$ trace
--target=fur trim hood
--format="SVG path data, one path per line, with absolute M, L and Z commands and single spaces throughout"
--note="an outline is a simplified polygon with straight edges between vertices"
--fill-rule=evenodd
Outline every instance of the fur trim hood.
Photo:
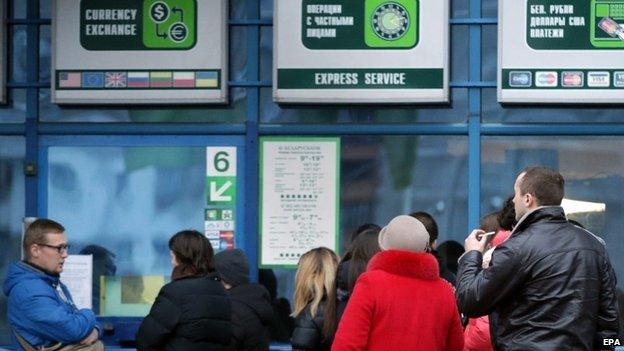
M 372 258 L 367 267 L 367 271 L 381 270 L 391 274 L 413 278 L 428 280 L 436 280 L 440 278 L 438 262 L 434 256 L 428 253 L 419 253 L 397 250 L 386 250 L 378 253 Z

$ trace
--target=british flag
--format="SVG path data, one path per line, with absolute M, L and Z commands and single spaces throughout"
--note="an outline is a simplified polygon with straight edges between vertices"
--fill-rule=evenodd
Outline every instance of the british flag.
M 126 88 L 127 86 L 127 76 L 126 72 L 106 72 L 105 79 L 105 87 L 108 88 Z

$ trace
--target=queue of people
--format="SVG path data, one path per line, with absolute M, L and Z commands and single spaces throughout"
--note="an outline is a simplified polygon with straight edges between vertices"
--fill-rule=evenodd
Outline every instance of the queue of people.
M 294 283 L 291 342 L 293 350 L 325 351 L 370 350 L 483 350 L 609 350 L 605 340 L 617 340 L 620 326 L 615 274 L 607 254 L 604 241 L 579 225 L 568 220 L 561 206 L 564 192 L 564 179 L 558 172 L 544 167 L 529 167 L 520 172 L 514 185 L 514 195 L 506 201 L 501 211 L 485 216 L 478 227 L 465 240 L 462 254 L 448 244 L 437 245 L 438 229 L 432 216 L 424 212 L 396 216 L 382 228 L 369 222 L 356 230 L 344 255 L 340 257 L 326 247 L 315 248 L 300 256 Z M 197 231 L 185 230 L 174 234 L 169 241 L 172 271 L 171 282 L 162 287 L 149 313 L 142 322 L 136 337 L 137 350 L 266 350 L 277 326 L 275 295 L 263 286 L 249 281 L 249 261 L 242 250 L 230 250 L 215 254 L 206 237 Z M 69 291 L 59 279 L 69 247 L 63 226 L 49 219 L 38 219 L 26 229 L 23 245 L 25 260 L 11 264 L 3 290 L 8 299 L 8 319 L 13 329 L 17 348 L 23 350 L 103 350 L 102 331 L 91 310 L 76 308 Z

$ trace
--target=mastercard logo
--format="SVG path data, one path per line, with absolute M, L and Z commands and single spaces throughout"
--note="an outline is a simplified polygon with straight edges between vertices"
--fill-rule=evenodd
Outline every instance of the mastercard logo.
M 583 86 L 583 73 L 581 72 L 563 72 L 562 83 L 563 87 L 579 87 Z

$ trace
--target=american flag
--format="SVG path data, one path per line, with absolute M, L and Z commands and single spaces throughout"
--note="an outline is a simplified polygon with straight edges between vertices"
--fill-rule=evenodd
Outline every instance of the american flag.
M 106 72 L 105 79 L 105 87 L 108 88 L 123 88 L 127 87 L 127 76 L 126 72 Z
M 79 72 L 60 72 L 59 75 L 59 88 L 80 88 L 81 86 L 81 73 Z

